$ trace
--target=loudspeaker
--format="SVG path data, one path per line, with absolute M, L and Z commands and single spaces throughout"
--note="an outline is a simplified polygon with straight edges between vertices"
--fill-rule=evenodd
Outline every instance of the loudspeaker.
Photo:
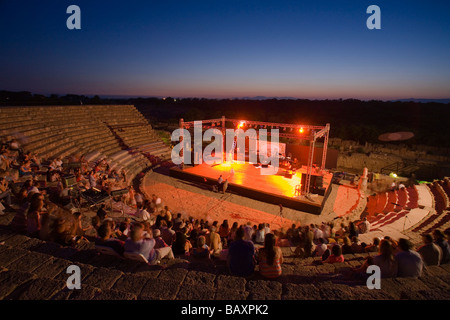
M 285 175 L 285 179 L 286 178 L 292 179 L 293 175 L 292 172 L 286 171 Z
M 69 175 L 71 176 L 66 176 L 62 178 L 63 186 L 66 188 L 70 187 L 77 184 L 76 177 L 73 175 Z

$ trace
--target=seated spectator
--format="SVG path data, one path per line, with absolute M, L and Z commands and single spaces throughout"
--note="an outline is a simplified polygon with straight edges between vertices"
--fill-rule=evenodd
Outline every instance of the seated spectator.
M 335 263 L 344 262 L 344 258 L 341 247 L 337 244 L 333 246 L 331 250 L 331 254 L 327 259 L 322 262 L 324 263 Z
M 169 206 L 165 206 L 164 208 L 165 214 L 165 220 L 169 222 L 170 221 L 172 221 L 172 214 L 168 207 Z M 173 225 L 173 222 L 172 223 Z
M 265 243 L 265 239 L 264 224 L 259 224 L 258 227 L 257 231 L 256 229 L 255 239 L 255 243 L 258 244 L 263 245 Z
M 87 230 L 92 229 L 92 226 L 89 226 L 85 228 L 82 225 L 82 216 L 81 212 L 78 211 L 73 214 L 75 221 L 76 228 L 75 232 L 76 236 L 80 238 L 80 240 L 89 241 L 85 238 L 85 234 Z
M 398 268 L 398 264 L 396 259 L 394 255 L 394 249 L 390 241 L 383 240 L 380 245 L 379 255 L 372 258 L 372 263 L 380 267 L 381 275 L 382 278 L 391 278 L 397 276 Z
M 142 203 L 138 203 L 137 205 L 136 218 L 141 220 L 143 221 L 147 221 L 151 219 L 151 217 L 148 211 L 144 208 L 143 207 Z
M 8 209 L 12 208 L 10 207 L 12 203 L 11 200 L 11 190 L 9 189 L 9 185 L 7 180 L 3 177 L 1 177 L 0 180 L 0 200 L 5 200 L 5 204 L 7 209 Z
M 398 277 L 417 277 L 421 276 L 423 268 L 423 261 L 419 253 L 412 250 L 413 245 L 408 239 L 401 238 L 398 243 L 400 252 L 396 254 L 396 258 L 398 263 Z
M 159 229 L 154 229 L 153 232 L 153 237 L 155 240 L 155 249 L 166 247 L 168 247 L 168 246 L 165 242 L 161 237 L 161 233 Z
M 298 245 L 300 239 L 299 232 L 295 224 L 292 224 L 291 229 L 290 227 L 287 231 L 287 238 L 292 245 Z
M 138 223 L 132 226 L 130 233 L 130 237 L 125 241 L 124 248 L 125 252 L 129 252 L 138 253 L 142 254 L 149 262 L 151 264 L 156 264 L 158 260 L 157 259 L 157 254 L 155 248 L 156 241 L 152 238 L 148 237 L 149 238 L 144 238 L 144 229 L 142 224 Z
M 227 246 L 227 242 L 230 231 L 230 228 L 228 224 L 228 220 L 225 219 L 219 228 L 219 235 L 221 239 L 222 243 L 222 246 L 225 247 Z
M 355 235 L 352 239 L 351 249 L 353 253 L 362 253 L 363 251 L 363 249 L 360 243 L 359 242 L 358 238 Z
M 40 192 L 39 188 L 38 188 L 40 184 L 39 185 L 39 181 L 35 180 L 33 181 L 32 182 L 31 187 L 29 187 L 28 191 L 28 195 L 32 195 L 34 193 L 40 193 Z
M 422 237 L 424 244 L 417 249 L 417 251 L 421 256 L 423 261 L 426 266 L 437 265 L 439 265 L 441 260 L 442 260 L 442 250 L 437 244 L 433 243 L 433 238 L 431 234 L 423 234 Z
M 234 222 L 231 227 L 230 230 L 227 241 L 228 244 L 232 242 L 235 238 L 236 232 L 238 228 L 239 227 L 237 222 Z
M 6 150 L 2 150 L 0 153 L 0 172 L 4 172 L 8 171 L 10 167 L 10 163 L 11 163 L 9 158 L 8 158 Z
M 246 277 L 252 275 L 254 271 L 255 263 L 255 250 L 254 246 L 252 242 L 244 239 L 245 232 L 243 227 L 239 227 L 236 232 L 236 237 L 230 245 L 229 244 L 227 261 L 228 265 L 230 271 L 233 275 Z
M 143 197 L 141 193 L 140 192 L 136 192 L 134 196 L 135 198 L 136 204 L 137 206 L 142 208 L 143 204 Z
M 214 226 L 211 227 L 211 231 L 209 234 L 209 246 L 211 253 L 213 256 L 217 257 L 219 256 L 221 251 L 222 251 L 222 243 L 220 237 L 220 236 L 216 231 L 216 227 Z
M 342 250 L 342 254 L 352 254 L 354 253 L 353 250 L 350 239 L 349 237 L 344 237 L 343 240 Z
M 176 232 L 175 239 L 172 245 L 172 249 L 174 254 L 177 255 L 184 255 L 188 253 L 189 253 L 192 248 L 192 246 L 186 235 L 187 230 L 185 226 L 184 228 L 182 228 Z
M 106 208 L 106 204 L 102 203 L 97 211 L 96 215 L 100 218 L 100 221 L 103 221 L 106 217 L 107 219 L 107 213 L 105 209 Z
M 122 256 L 125 250 L 124 243 L 124 242 L 112 237 L 111 236 L 113 231 L 110 224 L 105 222 L 105 223 L 101 224 L 97 231 L 98 235 L 98 238 L 96 238 L 95 243 L 97 245 L 106 246 L 111 248 L 117 253 Z
M 364 250 L 366 253 L 373 252 L 379 252 L 380 239 L 377 237 L 375 237 L 372 244 L 365 247 Z
M 98 231 L 98 229 L 102 223 L 102 222 L 99 217 L 100 216 L 93 216 L 91 219 L 91 225 L 94 230 Z
M 283 256 L 280 247 L 275 246 L 275 242 L 276 243 L 274 234 L 270 233 L 265 235 L 264 246 L 263 248 L 259 249 L 258 253 L 259 269 L 261 275 L 266 278 L 277 278 L 282 274 L 282 270 L 281 266 L 283 262 Z
M 370 227 L 371 227 L 369 222 L 366 217 L 364 217 L 362 222 L 358 225 L 359 231 L 361 234 L 368 233 L 370 231 Z
M 438 229 L 433 230 L 434 243 L 437 245 L 441 248 L 442 253 L 442 257 L 440 263 L 442 264 L 449 263 L 450 261 L 450 247 L 448 241 L 445 240 L 445 236 L 443 232 Z
M 317 242 L 319 238 L 324 238 L 324 236 L 323 232 L 318 226 L 318 225 L 311 224 L 311 226 L 310 227 L 314 235 L 314 241 Z
M 34 173 L 31 168 L 30 163 L 28 160 L 27 162 L 23 162 L 21 166 L 20 164 L 19 171 L 19 175 L 20 177 L 29 176 L 33 176 L 34 178 Z
M 160 232 L 161 230 L 161 236 L 164 241 L 170 246 L 171 246 L 174 240 L 175 236 L 175 231 L 172 230 L 172 222 L 170 221 L 168 222 L 164 220 L 162 220 L 161 223 Z
M 354 222 L 350 222 L 349 225 L 348 232 L 349 234 L 349 238 L 358 237 L 359 232 L 358 231 Z
M 246 222 L 248 223 L 243 227 L 244 231 L 244 240 L 249 241 L 251 241 L 254 233 L 254 231 L 253 227 L 252 227 L 250 222 Z
M 41 216 L 45 211 L 43 210 L 44 206 L 44 197 L 38 194 L 32 198 L 27 213 L 27 217 L 26 221 L 27 225 L 27 235 L 34 237 L 38 237 L 41 227 Z
M 305 231 L 302 236 L 302 238 L 300 242 L 300 245 L 296 248 L 294 253 L 295 255 L 300 257 L 301 258 L 306 258 L 311 257 L 314 249 L 314 245 L 313 240 L 314 236 L 313 232 L 309 229 L 309 226 L 306 226 Z
M 326 244 L 325 245 L 325 240 L 323 238 L 319 238 L 318 240 L 318 244 L 316 246 L 312 255 L 315 256 L 323 256 L 323 255 L 328 248 Z
M 206 243 L 206 239 L 205 236 L 202 235 L 197 238 L 197 244 L 195 248 L 193 249 L 192 254 L 194 258 L 204 259 L 205 258 L 209 258 L 210 256 L 210 252 L 209 248 Z

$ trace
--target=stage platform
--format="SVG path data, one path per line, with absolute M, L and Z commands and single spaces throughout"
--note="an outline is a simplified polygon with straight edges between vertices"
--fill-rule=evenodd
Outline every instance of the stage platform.
M 203 164 L 190 167 L 185 166 L 183 170 L 177 167 L 170 168 L 170 176 L 184 180 L 202 184 L 216 185 L 220 174 L 224 180 L 228 178 L 228 187 L 227 191 L 232 191 L 240 195 L 257 200 L 275 204 L 281 204 L 286 207 L 314 214 L 320 214 L 324 196 L 316 195 L 312 195 L 311 199 L 307 199 L 303 196 L 299 196 L 295 194 L 296 186 L 301 184 L 301 178 L 302 174 L 306 174 L 306 166 L 299 170 L 290 178 L 285 177 L 285 170 L 280 168 L 276 175 L 260 175 L 261 169 L 248 162 L 244 163 L 229 163 L 214 165 Z M 325 174 L 323 177 L 323 187 L 327 190 L 331 180 L 332 174 Z

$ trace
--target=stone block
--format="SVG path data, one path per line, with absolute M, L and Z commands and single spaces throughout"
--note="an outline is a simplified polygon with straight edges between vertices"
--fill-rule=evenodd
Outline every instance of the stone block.
M 43 264 L 51 260 L 53 258 L 49 255 L 35 252 L 31 252 L 18 259 L 13 261 L 6 266 L 8 269 L 20 271 L 25 272 L 33 272 L 37 268 Z
M 321 300 L 321 296 L 318 288 L 311 284 L 298 284 L 286 283 L 284 287 L 283 293 L 281 299 L 284 300 Z
M 87 275 L 86 279 L 82 282 L 93 287 L 97 287 L 103 290 L 107 290 L 111 289 L 116 282 L 123 274 L 122 272 L 117 270 L 105 268 L 96 268 L 88 277 Z
M 126 274 L 119 278 L 112 288 L 114 290 L 131 293 L 137 296 L 139 296 L 142 290 L 142 289 L 149 280 L 149 278 L 138 276 L 131 274 Z
M 18 289 L 14 292 L 12 294 L 13 299 L 22 300 L 48 300 L 67 287 L 65 281 L 61 281 L 52 279 L 40 278 L 33 280 L 26 285 L 26 288 Z M 15 293 L 19 290 L 20 292 Z
M 188 285 L 198 285 L 198 284 L 207 286 L 212 288 L 215 287 L 215 281 L 216 275 L 214 274 L 204 272 L 196 271 L 189 271 L 186 276 L 183 283 L 183 286 Z
M 216 291 L 213 287 L 202 284 L 198 284 L 196 285 L 185 285 L 181 286 L 179 291 L 177 294 L 176 299 L 179 300 L 214 300 Z
M 20 286 L 34 279 L 36 279 L 36 275 L 29 273 L 22 272 L 13 270 L 7 270 L 0 273 L 0 300 L 3 300 L 13 292 Z
M 139 299 L 146 300 L 174 300 L 180 288 L 180 284 L 175 281 L 162 279 L 158 278 L 159 279 L 150 279 L 143 288 L 139 297 Z
M 258 280 L 252 280 L 247 283 L 246 289 L 249 293 L 248 299 L 253 300 L 280 300 L 282 292 L 282 284 L 276 281 Z

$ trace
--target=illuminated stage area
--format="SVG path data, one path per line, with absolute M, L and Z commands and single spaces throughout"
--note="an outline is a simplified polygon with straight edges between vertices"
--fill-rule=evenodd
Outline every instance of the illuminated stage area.
M 291 178 L 286 176 L 286 170 L 279 168 L 277 175 L 261 175 L 261 169 L 250 163 L 240 163 L 235 162 L 213 165 L 203 164 L 192 167 L 186 167 L 182 170 L 177 167 L 170 168 L 170 175 L 174 177 L 189 181 L 201 183 L 206 183 L 212 186 L 217 185 L 217 181 L 220 175 L 222 175 L 223 180 L 228 180 L 228 187 L 227 191 L 232 191 L 241 195 L 258 200 L 275 204 L 281 204 L 286 207 L 315 214 L 320 214 L 321 209 L 324 196 L 312 194 L 309 200 L 304 196 L 300 196 L 298 190 L 300 190 L 302 181 L 302 174 L 306 175 L 306 167 L 296 171 Z M 325 193 L 330 183 L 332 175 L 327 173 L 322 176 L 322 183 Z

